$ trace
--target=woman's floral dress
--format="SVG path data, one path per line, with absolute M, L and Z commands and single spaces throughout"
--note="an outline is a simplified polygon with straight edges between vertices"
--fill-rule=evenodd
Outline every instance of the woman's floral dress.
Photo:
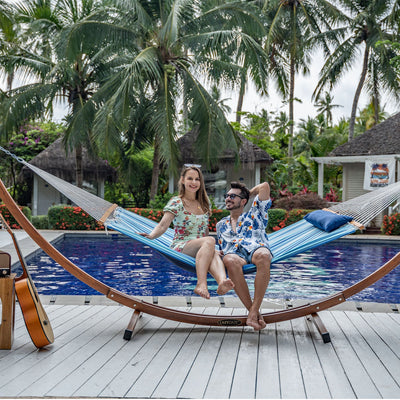
M 175 215 L 173 222 L 175 231 L 173 241 L 170 247 L 177 251 L 182 252 L 185 245 L 188 241 L 206 236 L 207 232 L 208 222 L 209 217 L 208 213 L 199 215 L 194 214 L 186 210 L 180 197 L 176 196 L 171 198 L 163 210 L 165 212 L 170 212 Z

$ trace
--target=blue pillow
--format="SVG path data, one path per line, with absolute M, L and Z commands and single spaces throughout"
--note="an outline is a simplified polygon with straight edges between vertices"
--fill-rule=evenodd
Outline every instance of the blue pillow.
M 345 215 L 341 215 L 328 211 L 321 210 L 317 210 L 305 215 L 304 219 L 316 227 L 327 232 L 330 232 L 338 228 L 348 222 L 352 221 L 353 217 Z

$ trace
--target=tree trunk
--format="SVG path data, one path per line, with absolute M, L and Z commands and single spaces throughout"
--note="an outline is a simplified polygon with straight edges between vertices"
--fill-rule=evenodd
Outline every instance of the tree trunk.
M 291 158 L 293 157 L 293 143 L 294 121 L 294 98 L 295 76 L 295 72 L 294 57 L 291 58 L 290 67 L 290 78 L 289 101 L 289 136 L 288 153 L 288 157 Z
M 82 151 L 82 146 L 80 143 L 75 149 L 76 169 L 76 185 L 80 188 L 82 188 L 83 184 L 83 165 L 82 158 L 83 160 Z
M 236 112 L 236 122 L 240 123 L 241 121 L 241 114 L 243 103 L 245 91 L 246 80 L 246 76 L 242 74 L 241 76 L 241 80 L 240 87 L 239 95 Z
M 374 80 L 374 95 L 373 99 L 374 113 L 374 125 L 377 125 L 379 122 L 380 102 L 379 101 L 379 92 L 377 86 L 375 78 Z
M 369 55 L 369 48 L 367 44 L 366 45 L 366 46 L 364 54 L 363 67 L 359 83 L 357 87 L 355 95 L 353 101 L 351 114 L 349 126 L 349 132 L 348 141 L 352 140 L 354 137 L 354 130 L 355 122 L 357 107 L 359 99 L 365 80 L 367 72 Z
M 150 200 L 154 200 L 157 193 L 160 168 L 160 146 L 159 139 L 155 136 L 154 147 L 153 165 L 152 178 L 150 196 Z

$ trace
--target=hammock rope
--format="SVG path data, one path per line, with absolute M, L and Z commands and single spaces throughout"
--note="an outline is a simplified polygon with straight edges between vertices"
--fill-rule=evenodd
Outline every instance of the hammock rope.
M 137 233 L 150 233 L 156 224 L 156 222 L 120 207 L 73 185 L 28 163 L 0 146 L 1 150 L 15 159 L 31 170 L 95 219 L 102 222 L 106 228 L 113 229 L 157 250 L 180 266 L 190 269 L 195 268 L 195 259 L 184 254 L 171 249 L 170 245 L 174 235 L 173 230 L 169 228 L 165 234 L 154 240 L 147 239 Z M 277 262 L 344 236 L 355 232 L 359 228 L 351 223 L 347 223 L 341 227 L 329 233 L 316 228 L 305 220 L 295 223 L 268 235 L 270 247 L 273 254 L 273 262 Z M 393 203 L 400 199 L 400 181 L 387 186 L 365 194 L 353 199 L 331 206 L 329 210 L 341 215 L 349 215 L 361 225 L 366 225 Z M 245 273 L 253 272 L 255 269 L 254 265 L 248 265 L 243 268 Z

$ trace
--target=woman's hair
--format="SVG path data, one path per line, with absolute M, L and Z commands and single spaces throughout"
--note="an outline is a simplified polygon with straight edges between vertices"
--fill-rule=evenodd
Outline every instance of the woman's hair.
M 184 166 L 181 172 L 181 178 L 179 181 L 179 197 L 183 197 L 185 193 L 185 187 L 182 182 L 183 179 L 188 171 L 191 170 L 195 171 L 198 173 L 200 181 L 200 186 L 196 194 L 196 200 L 198 200 L 200 206 L 204 213 L 210 213 L 210 202 L 207 194 L 205 188 L 204 178 L 202 173 L 199 167 L 195 166 Z
M 231 188 L 234 189 L 240 189 L 241 191 L 240 196 L 245 199 L 247 200 L 246 203 L 246 205 L 248 201 L 250 196 L 250 192 L 249 190 L 243 183 L 239 182 L 231 182 Z

